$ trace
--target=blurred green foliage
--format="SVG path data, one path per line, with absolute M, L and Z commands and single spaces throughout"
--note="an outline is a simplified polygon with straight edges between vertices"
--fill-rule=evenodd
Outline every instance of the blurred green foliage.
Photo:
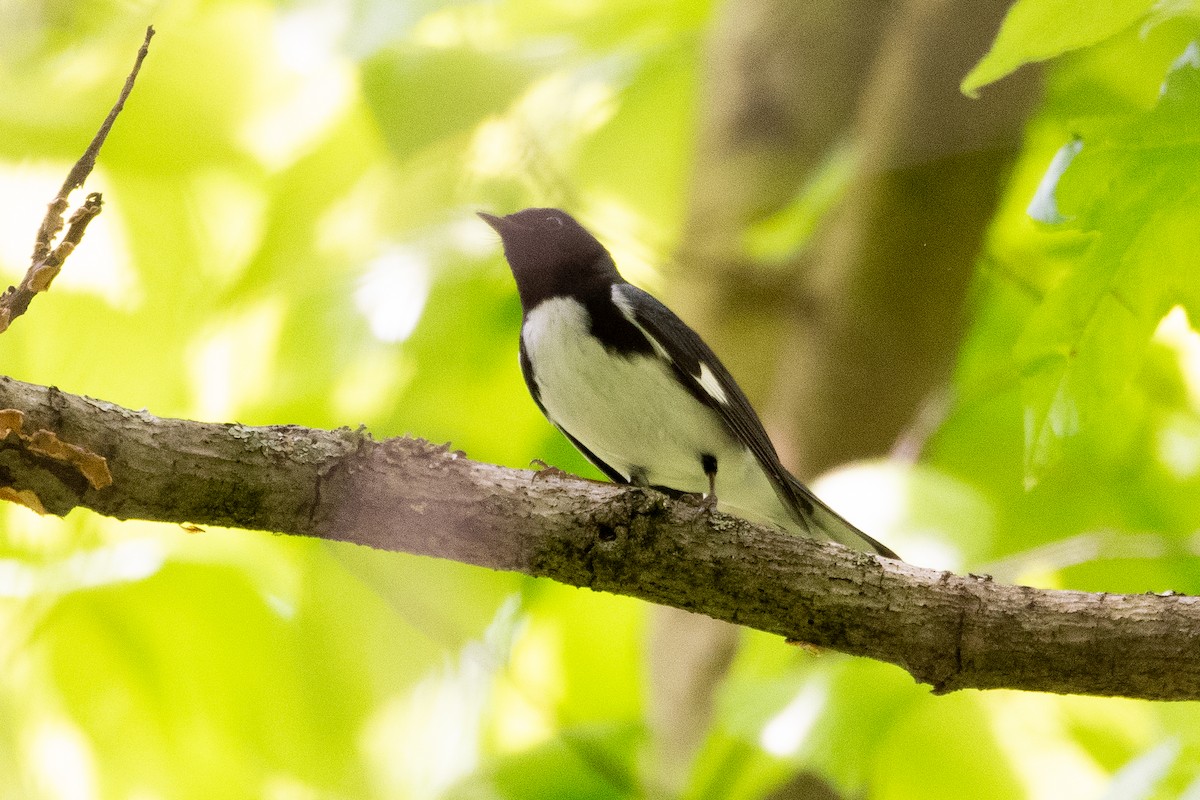
M 684 213 L 710 3 L 699 0 L 584 2 L 278 2 L 262 0 L 0 0 L 0 269 L 10 283 L 23 273 L 41 211 L 113 102 L 147 23 L 158 28 L 144 72 L 87 188 L 104 192 L 106 207 L 60 279 L 0 340 L 0 372 L 167 415 L 249 423 L 366 424 L 378 435 L 414 434 L 455 444 L 474 458 L 522 467 L 534 458 L 599 477 L 536 413 L 515 367 L 519 304 L 492 237 L 471 212 L 567 205 L 605 238 L 629 278 L 658 286 Z M 647 693 L 645 604 L 460 565 L 254 533 L 115 522 L 76 511 L 65 522 L 0 508 L 0 796 L 26 798 L 587 798 L 643 796 Z M 1021 1 L 966 87 L 974 92 L 1028 61 L 1058 56 L 983 256 L 951 409 L 917 467 L 887 467 L 913 509 L 896 528 L 923 531 L 958 565 L 1025 582 L 1098 591 L 1200 590 L 1196 535 L 1200 521 L 1200 342 L 1196 285 L 1200 88 L 1196 9 L 1190 4 Z M 1200 723 L 1195 706 L 998 692 L 933 697 L 895 667 L 799 652 L 766 635 L 746 633 L 685 792 L 693 798 L 762 798 L 805 769 L 848 795 L 878 798 L 1197 798 Z M 847 152 L 836 151 L 798 204 L 746 238 L 750 254 L 771 262 L 836 203 Z

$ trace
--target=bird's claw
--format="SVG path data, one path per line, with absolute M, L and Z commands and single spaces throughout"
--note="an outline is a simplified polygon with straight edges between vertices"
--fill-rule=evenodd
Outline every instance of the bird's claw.
M 570 474 L 540 459 L 535 458 L 530 463 L 530 467 L 536 467 L 537 469 L 533 476 L 532 480 L 537 481 L 549 477 L 559 478 L 570 477 Z
M 698 493 L 685 493 L 681 495 L 679 499 L 709 512 L 715 511 L 718 503 L 717 497 L 714 494 Z

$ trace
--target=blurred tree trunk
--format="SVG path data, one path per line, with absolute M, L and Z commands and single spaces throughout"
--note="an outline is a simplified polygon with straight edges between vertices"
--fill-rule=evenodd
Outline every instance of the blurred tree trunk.
M 995 87 L 979 101 L 965 98 L 958 89 L 959 80 L 988 49 L 1008 2 L 967 3 L 944 0 L 910 0 L 885 37 L 870 80 L 860 100 L 855 137 L 861 158 L 845 202 L 837 209 L 797 271 L 811 299 L 806 312 L 786 317 L 787 345 L 774 351 L 782 356 L 769 409 L 778 429 L 792 432 L 777 439 L 786 459 L 802 476 L 811 477 L 845 461 L 884 454 L 932 393 L 946 385 L 963 330 L 965 299 L 983 239 L 1019 145 L 1026 118 L 1034 107 L 1040 90 L 1039 74 L 1029 70 Z
M 976 257 L 1038 92 L 1038 73 L 1029 70 L 990 90 L 982 100 L 968 100 L 957 90 L 960 79 L 988 48 L 1009 4 L 1004 0 L 971 3 L 946 0 L 899 0 L 890 3 L 783 0 L 747 0 L 726 5 L 714 21 L 689 213 L 676 263 L 681 274 L 670 302 L 712 344 L 758 407 L 786 463 L 804 480 L 847 460 L 884 454 L 929 398 L 947 382 L 962 330 L 964 303 Z M 709 726 L 713 696 L 736 649 L 736 629 L 718 622 L 682 619 L 682 612 L 660 608 L 651 626 L 649 781 L 668 795 L 681 789 Z M 795 196 L 833 147 L 852 141 L 858 158 L 848 192 L 809 244 L 785 269 L 763 267 L 747 257 L 741 243 L 745 227 L 777 211 Z M 680 647 L 691 647 L 701 658 L 682 658 Z

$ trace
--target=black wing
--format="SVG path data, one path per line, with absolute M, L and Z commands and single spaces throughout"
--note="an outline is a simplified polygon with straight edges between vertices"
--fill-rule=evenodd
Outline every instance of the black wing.
M 532 363 L 527 354 L 523 336 L 520 338 L 519 355 L 520 367 L 529 392 L 536 405 L 546 418 L 594 465 L 615 483 L 622 484 L 631 483 L 624 476 L 597 457 L 586 447 L 550 417 L 540 399 L 540 393 L 535 380 Z
M 696 333 L 656 298 L 631 284 L 622 284 L 619 289 L 634 317 L 634 322 L 645 331 L 665 353 L 681 383 L 701 402 L 715 410 L 740 441 L 749 448 L 766 471 L 770 479 L 785 496 L 793 494 L 789 489 L 789 475 L 782 466 L 775 450 L 759 418 L 741 389 L 714 353 Z M 724 393 L 724 403 L 701 385 L 702 365 L 706 367 Z M 803 510 L 811 513 L 811 504 Z
M 784 468 L 757 414 L 732 376 L 713 352 L 696 333 L 656 298 L 631 284 L 623 284 L 617 289 L 633 314 L 635 323 L 641 327 L 667 355 L 678 378 L 697 399 L 717 412 L 738 439 L 750 449 L 775 487 L 798 521 L 813 535 L 824 535 L 851 547 L 859 539 L 881 555 L 897 558 L 891 550 L 856 528 L 827 506 Z M 701 381 L 704 366 L 722 390 L 724 402 L 704 388 Z
M 831 538 L 845 545 L 860 549 L 863 542 L 879 555 L 897 560 L 902 560 L 894 551 L 850 523 L 816 496 L 796 478 L 788 473 L 792 491 L 798 495 L 806 497 L 813 505 L 812 524 Z

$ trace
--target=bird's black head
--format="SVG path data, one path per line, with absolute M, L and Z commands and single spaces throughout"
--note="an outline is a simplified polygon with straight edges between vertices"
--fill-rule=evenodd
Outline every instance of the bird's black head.
M 607 249 L 567 213 L 552 208 L 530 208 L 502 217 L 480 212 L 479 216 L 500 234 L 506 258 L 513 273 L 524 308 L 528 311 L 543 300 L 558 296 L 577 296 L 601 290 L 607 298 L 612 283 L 622 282 Z

